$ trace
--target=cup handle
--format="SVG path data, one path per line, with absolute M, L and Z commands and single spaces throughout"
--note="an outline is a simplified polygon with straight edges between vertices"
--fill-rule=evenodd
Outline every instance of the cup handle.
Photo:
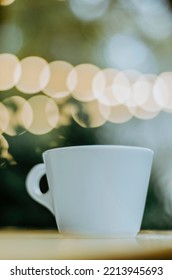
M 31 169 L 26 178 L 26 188 L 30 196 L 36 201 L 50 210 L 53 215 L 54 215 L 54 211 L 52 197 L 51 192 L 49 189 L 46 193 L 42 193 L 40 189 L 40 181 L 42 177 L 46 174 L 45 164 L 41 163 L 36 165 Z

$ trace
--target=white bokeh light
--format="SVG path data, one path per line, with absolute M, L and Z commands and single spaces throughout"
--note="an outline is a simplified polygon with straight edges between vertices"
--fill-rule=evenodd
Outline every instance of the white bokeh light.
M 172 112 L 172 73 L 170 72 L 164 72 L 159 75 L 155 81 L 153 89 L 153 93 L 152 93 L 156 101 L 163 110 L 168 112 Z
M 160 40 L 166 38 L 170 36 L 172 32 L 172 20 L 170 11 L 164 1 L 165 0 L 149 0 L 141 1 L 134 0 L 130 1 L 130 3 L 137 11 L 136 21 L 138 25 L 145 34 L 151 38 Z
M 105 13 L 108 8 L 110 0 L 87 0 L 69 0 L 70 9 L 76 17 L 83 21 L 93 21 L 101 17 Z
M 122 70 L 130 68 L 135 69 L 141 71 L 146 71 L 150 68 L 155 67 L 154 64 L 154 57 L 152 53 L 146 44 L 139 38 L 135 36 L 127 35 L 129 34 L 116 33 L 118 34 L 113 35 L 106 43 L 105 49 L 104 53 L 106 61 L 109 67 L 113 67 Z

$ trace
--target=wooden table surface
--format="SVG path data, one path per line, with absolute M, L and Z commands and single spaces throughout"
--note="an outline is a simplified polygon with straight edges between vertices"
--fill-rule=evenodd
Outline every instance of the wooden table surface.
M 21 259 L 25 260 L 30 259 L 34 260 L 39 259 L 44 259 L 77 260 L 98 259 L 96 260 L 105 259 L 147 259 L 172 259 L 172 231 L 142 231 L 134 238 L 129 239 L 125 238 L 120 239 L 115 238 L 107 239 L 88 239 L 64 237 L 55 230 L 30 230 L 8 229 L 0 229 L 0 259 L 3 260 L 17 260 Z

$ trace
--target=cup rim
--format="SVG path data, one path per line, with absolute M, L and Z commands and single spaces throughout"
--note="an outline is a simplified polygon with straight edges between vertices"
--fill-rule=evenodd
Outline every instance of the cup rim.
M 146 151 L 152 154 L 153 156 L 154 152 L 152 149 L 145 147 L 140 146 L 122 145 L 118 145 L 96 144 L 98 145 L 94 144 L 92 145 L 84 145 L 68 146 L 52 148 L 53 149 L 48 149 L 43 152 L 43 156 L 44 155 L 51 153 L 55 151 L 76 150 L 80 149 L 83 150 L 100 149 L 112 149 L 130 150 L 135 150 L 142 151 L 146 152 Z

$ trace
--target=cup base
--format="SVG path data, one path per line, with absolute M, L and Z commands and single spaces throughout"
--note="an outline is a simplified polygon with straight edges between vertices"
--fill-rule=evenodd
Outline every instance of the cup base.
M 60 232 L 59 230 L 59 232 L 62 237 L 62 238 L 79 239 L 131 239 L 136 238 L 137 233 L 113 233 L 107 234 L 109 233 L 105 233 L 99 234 L 101 233 L 96 234 L 90 233 L 82 233 L 64 232 Z

